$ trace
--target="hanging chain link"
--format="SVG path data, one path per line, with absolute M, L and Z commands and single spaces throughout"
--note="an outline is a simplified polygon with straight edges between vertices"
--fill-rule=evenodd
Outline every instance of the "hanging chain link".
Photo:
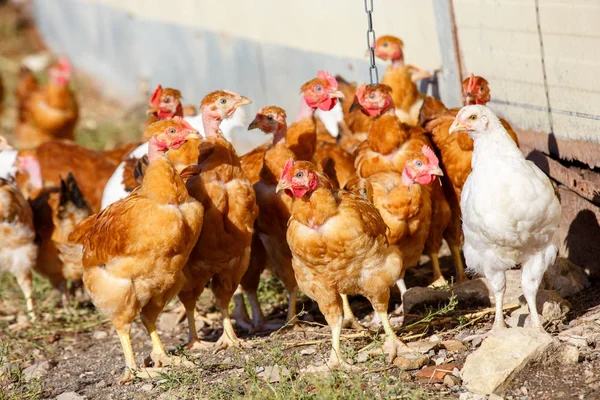
M 379 80 L 378 71 L 376 64 L 375 53 L 376 37 L 375 32 L 373 28 L 372 18 L 373 8 L 373 0 L 364 0 L 364 5 L 367 16 L 368 25 L 367 36 L 367 41 L 368 49 L 370 57 L 370 65 L 369 70 L 370 84 L 373 86 L 379 84 Z

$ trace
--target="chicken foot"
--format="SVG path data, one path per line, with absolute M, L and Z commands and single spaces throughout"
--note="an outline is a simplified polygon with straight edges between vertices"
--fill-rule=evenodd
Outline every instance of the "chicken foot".
M 137 368 L 133 351 L 130 338 L 130 331 L 131 325 L 126 326 L 121 328 L 117 328 L 117 333 L 119 337 L 122 347 L 125 358 L 126 366 L 125 370 L 120 380 L 119 379 L 119 384 L 124 384 L 133 380 L 134 378 L 134 374 Z

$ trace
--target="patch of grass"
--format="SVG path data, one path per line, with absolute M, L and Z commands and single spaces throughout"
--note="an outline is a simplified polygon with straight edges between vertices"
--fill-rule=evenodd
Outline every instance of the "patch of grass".
M 9 357 L 13 355 L 13 350 L 9 344 L 0 339 L 0 400 L 35 399 L 40 399 L 45 390 L 39 380 L 35 378 L 27 382 L 23 374 L 23 365 L 25 360 L 10 361 Z

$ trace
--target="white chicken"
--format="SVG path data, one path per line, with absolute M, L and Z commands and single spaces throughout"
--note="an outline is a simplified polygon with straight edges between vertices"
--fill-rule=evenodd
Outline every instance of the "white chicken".
M 496 312 L 492 332 L 506 327 L 502 312 L 505 287 L 505 271 L 522 264 L 522 288 L 529 307 L 533 327 L 543 330 L 536 307 L 536 298 L 539 286 L 547 267 L 554 262 L 558 250 L 553 241 L 560 219 L 561 207 L 549 178 L 531 162 L 526 160 L 497 117 L 489 108 L 481 105 L 465 106 L 460 110 L 450 129 L 450 133 L 464 131 L 475 141 L 472 159 L 472 171 L 465 183 L 461 197 L 464 238 L 464 253 L 468 270 L 485 275 L 494 293 Z

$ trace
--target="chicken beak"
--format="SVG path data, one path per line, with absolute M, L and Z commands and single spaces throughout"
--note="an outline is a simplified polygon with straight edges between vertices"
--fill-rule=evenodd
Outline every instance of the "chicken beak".
M 278 183 L 277 187 L 276 188 L 276 193 L 278 193 L 283 190 L 288 189 L 292 186 L 284 179 L 281 179 Z
M 352 104 L 349 109 L 349 112 L 353 112 L 358 110 L 362 110 L 363 108 L 359 101 L 357 97 L 355 96 Z
M 343 93 L 339 90 L 335 90 L 335 91 L 329 93 L 329 97 L 332 98 L 334 98 L 343 99 L 344 97 Z
M 156 107 L 151 106 L 146 109 L 146 115 L 148 115 L 158 112 L 158 108 Z
M 202 137 L 198 132 L 194 130 L 190 130 L 185 137 L 186 140 L 199 139 L 203 138 Z
M 430 173 L 431 175 L 444 176 L 444 174 L 442 170 L 439 166 L 434 166 L 430 171 Z
M 240 106 L 251 104 L 252 102 L 250 99 L 244 96 L 241 96 L 240 101 L 239 99 L 236 103 L 236 108 Z
M 256 117 L 255 117 L 253 121 L 252 121 L 248 127 L 248 130 L 251 130 L 259 128 L 258 116 Z
M 451 134 L 457 132 L 466 130 L 467 128 L 466 126 L 457 121 L 454 121 L 449 130 L 449 134 Z

